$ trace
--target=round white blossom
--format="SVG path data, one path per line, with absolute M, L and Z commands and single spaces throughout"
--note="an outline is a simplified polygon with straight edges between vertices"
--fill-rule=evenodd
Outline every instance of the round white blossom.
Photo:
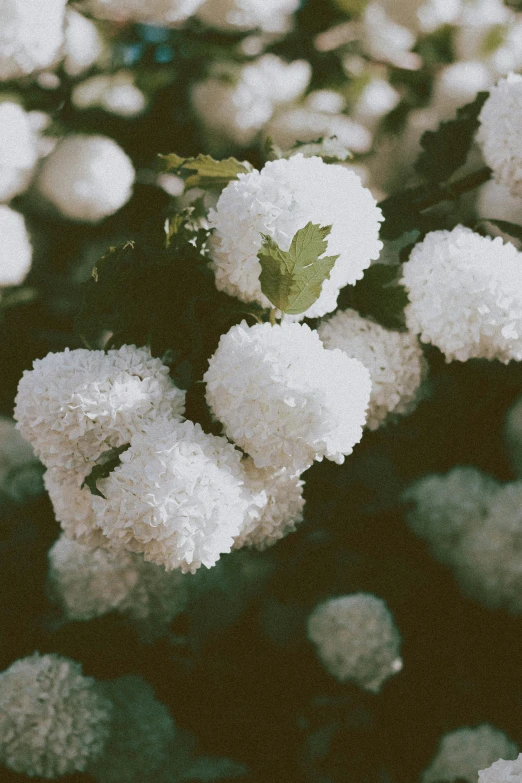
M 105 19 L 119 23 L 141 23 L 162 26 L 175 26 L 184 21 L 195 13 L 204 0 L 148 0 L 144 2 L 140 0 L 86 0 L 83 7 L 96 18 Z
M 66 218 L 77 221 L 95 223 L 115 213 L 131 198 L 135 172 L 131 160 L 116 142 L 106 136 L 75 134 L 62 139 L 44 162 L 36 181 L 37 187 L 44 198 L 55 207 Z
M 359 593 L 329 599 L 315 607 L 308 619 L 308 637 L 316 646 L 318 656 L 329 673 L 341 682 L 352 680 L 367 691 L 377 693 L 388 678 L 402 670 L 402 660 L 399 655 L 401 638 L 391 614 L 383 600 L 371 594 Z
M 291 15 L 298 9 L 300 0 L 206 0 L 197 12 L 198 18 L 206 25 L 224 31 L 244 31 L 257 29 L 271 33 L 285 32 L 291 26 Z
M 384 79 L 380 78 L 372 78 L 365 86 L 358 98 L 353 110 L 352 115 L 355 119 L 367 127 L 374 130 L 382 118 L 394 109 L 399 104 L 401 97 L 398 91 Z
M 20 78 L 53 65 L 63 41 L 64 16 L 66 0 L 7 0 L 3 0 L 0 10 L 0 81 Z
M 451 231 L 436 231 L 429 233 L 423 241 L 416 245 L 403 269 L 403 283 L 408 291 L 410 302 L 405 311 L 407 327 L 424 342 L 434 344 L 445 354 L 447 361 L 454 360 L 465 361 L 471 358 L 497 359 L 504 363 L 522 359 L 522 280 L 520 276 L 521 253 L 510 243 L 503 243 L 501 238 L 484 237 L 459 224 Z
M 0 762 L 12 770 L 32 776 L 51 778 L 84 770 L 89 762 L 101 754 L 109 733 L 109 725 L 112 705 L 104 696 L 99 686 L 92 678 L 83 676 L 80 664 L 57 655 L 42 655 L 36 654 L 16 661 L 0 675 Z
M 0 201 L 8 201 L 25 190 L 29 184 L 38 158 L 37 145 L 37 137 L 32 128 L 30 115 L 18 104 L 10 101 L 0 102 Z
M 44 475 L 44 485 L 53 506 L 55 517 L 68 537 L 84 545 L 92 548 L 108 546 L 108 541 L 97 526 L 91 502 L 92 495 L 88 487 L 82 485 L 85 478 L 92 470 L 92 464 L 88 463 L 80 469 L 49 468 Z
M 63 63 L 64 69 L 69 76 L 77 76 L 83 73 L 93 66 L 103 55 L 105 51 L 105 43 L 95 23 L 72 8 L 68 8 L 66 12 L 65 26 L 64 58 Z
M 16 428 L 15 422 L 9 418 L 0 416 L 0 489 L 14 500 L 18 502 L 41 493 L 43 489 L 41 469 L 30 444 L 24 440 Z
M 489 767 L 479 771 L 478 779 L 478 783 L 518 783 L 522 778 L 522 754 L 520 754 L 516 760 L 505 760 L 501 759 L 495 762 Z
M 106 478 L 99 481 L 98 485 L 105 498 L 93 496 L 92 501 L 98 525 L 111 541 L 132 551 L 143 553 L 147 560 L 167 568 L 193 572 L 202 565 L 213 567 L 221 554 L 230 550 L 243 525 L 250 503 L 254 500 L 245 486 L 245 477 L 240 454 L 225 438 L 205 434 L 200 426 L 188 421 L 181 423 L 171 420 L 159 421 L 144 427 L 132 437 L 130 448 L 121 455 L 121 464 Z
M 522 477 L 522 397 L 519 397 L 506 414 L 504 425 L 504 437 L 511 466 L 517 477 Z
M 267 136 L 271 138 L 276 145 L 288 151 L 298 142 L 310 142 L 322 137 L 325 138 L 336 137 L 337 141 L 352 152 L 361 154 L 369 151 L 372 143 L 372 136 L 369 130 L 360 123 L 345 115 L 313 110 L 304 106 L 297 106 L 280 110 L 267 125 L 265 131 Z
M 31 268 L 33 249 L 23 216 L 6 205 L 0 205 L 0 288 L 22 284 Z
M 371 387 L 369 373 L 358 360 L 348 358 L 341 350 L 325 350 L 316 331 L 298 323 L 284 323 L 280 325 L 260 324 L 250 327 L 244 321 L 221 337 L 217 351 L 209 361 L 209 368 L 204 377 L 207 387 L 206 397 L 213 414 L 223 423 L 227 436 L 248 453 L 258 468 L 286 468 L 293 474 L 300 472 L 324 457 L 342 464 L 362 435 Z
M 247 458 L 244 463 L 248 486 L 255 496 L 259 495 L 266 496 L 265 504 L 261 508 L 255 507 L 240 534 L 235 539 L 234 548 L 253 547 L 259 550 L 263 550 L 271 546 L 291 532 L 295 531 L 297 525 L 302 521 L 304 504 L 303 491 L 304 481 L 300 479 L 299 475 L 293 475 L 286 467 L 277 471 L 256 468 L 252 458 Z
M 492 87 L 489 95 L 479 115 L 480 126 L 476 138 L 481 147 L 485 162 L 490 167 L 497 182 L 508 187 L 513 195 L 522 197 L 522 153 L 518 131 L 522 118 L 522 76 L 512 73 Z
M 427 372 L 427 363 L 424 357 L 416 336 L 409 333 L 389 330 L 370 320 L 362 317 L 355 310 L 337 311 L 334 316 L 321 323 L 318 329 L 319 337 L 327 349 L 339 348 L 352 358 L 358 359 L 369 371 L 372 385 L 367 421 L 367 426 L 372 430 L 376 429 L 391 415 L 408 415 L 416 407 L 422 382 Z
M 515 758 L 518 752 L 517 746 L 507 737 L 505 733 L 487 724 L 483 724 L 474 728 L 460 728 L 443 736 L 440 742 L 438 750 L 429 767 L 423 772 L 422 783 L 452 783 L 457 779 L 461 779 L 469 783 L 476 783 L 479 769 L 487 766 L 500 757 L 505 758 Z
M 87 79 L 74 87 L 71 96 L 72 103 L 78 108 L 83 109 L 98 107 L 110 113 L 125 117 L 133 117 L 143 113 L 147 106 L 147 99 L 143 92 L 136 86 L 134 77 L 131 71 L 122 70 L 113 74 L 100 74 Z
M 240 175 L 223 190 L 215 210 L 209 211 L 209 223 L 215 230 L 212 256 L 217 288 L 244 301 L 255 301 L 266 307 L 272 306 L 259 285 L 261 266 L 257 256 L 263 241 L 262 234 L 269 235 L 285 251 L 289 249 L 294 234 L 309 222 L 332 227 L 328 239 L 327 254 L 339 255 L 317 301 L 302 315 L 310 317 L 320 316 L 335 309 L 340 288 L 361 279 L 363 272 L 378 255 L 382 247 L 378 237 L 382 215 L 370 191 L 364 188 L 355 173 L 340 166 L 327 164 L 317 157 L 306 158 L 299 153 L 289 159 L 268 162 L 262 170 Z
M 96 461 L 104 451 L 128 443 L 132 434 L 146 422 L 158 417 L 173 416 L 178 417 L 183 414 L 185 394 L 174 386 L 169 377 L 169 370 L 159 359 L 151 357 L 149 349 L 126 345 L 109 351 L 80 349 L 48 354 L 45 358 L 35 360 L 32 370 L 26 370 L 19 384 L 16 400 L 15 415 L 22 435 L 31 442 L 38 456 L 47 467 L 76 468 L 85 466 L 85 461 Z

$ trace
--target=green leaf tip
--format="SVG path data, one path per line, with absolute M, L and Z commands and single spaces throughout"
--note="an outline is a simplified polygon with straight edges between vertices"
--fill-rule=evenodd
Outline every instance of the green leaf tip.
M 194 187 L 203 188 L 223 188 L 231 181 L 235 180 L 240 173 L 249 173 L 253 168 L 246 162 L 240 162 L 232 157 L 218 161 L 208 155 L 201 154 L 196 157 L 184 158 L 174 153 L 169 154 L 160 156 L 166 163 L 166 171 L 171 172 L 184 179 L 187 190 Z
M 298 230 L 294 236 L 289 250 L 284 252 L 270 236 L 263 235 L 263 243 L 258 255 L 262 270 L 260 277 L 261 291 L 280 312 L 290 314 L 300 314 L 309 309 L 320 296 L 323 282 L 330 277 L 331 270 L 339 256 L 323 256 L 327 248 L 327 238 L 331 230 L 331 226 L 322 226 L 310 222 L 303 228 Z

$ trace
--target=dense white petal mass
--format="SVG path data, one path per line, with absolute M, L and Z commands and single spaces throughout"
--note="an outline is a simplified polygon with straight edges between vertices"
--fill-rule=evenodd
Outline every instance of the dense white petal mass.
M 417 405 L 421 384 L 427 372 L 427 364 L 416 336 L 408 332 L 400 332 L 389 330 L 370 320 L 361 316 L 354 310 L 339 311 L 318 326 L 319 337 L 327 349 L 338 348 L 351 357 L 359 360 L 370 372 L 372 386 L 367 421 L 368 429 L 375 430 L 391 415 L 406 415 L 412 412 Z
M 391 614 L 383 600 L 371 594 L 359 593 L 330 599 L 316 606 L 308 620 L 308 637 L 316 646 L 318 656 L 329 673 L 341 682 L 352 680 L 367 691 L 377 693 L 388 678 L 402 670 L 402 660 L 400 656 L 401 637 Z
M 204 0 L 148 0 L 144 3 L 144 0 L 86 0 L 84 7 L 96 18 L 105 19 L 119 23 L 143 23 L 161 26 L 177 25 L 195 13 Z
M 456 780 L 462 780 L 468 783 L 476 783 L 479 770 L 487 766 L 500 757 L 505 758 L 515 758 L 518 752 L 518 747 L 507 737 L 505 733 L 487 724 L 483 724 L 474 728 L 460 728 L 443 736 L 440 742 L 438 750 L 429 767 L 423 772 L 422 783 L 451 783 Z
M 0 289 L 4 287 L 21 285 L 30 270 L 32 262 L 33 249 L 23 216 L 6 205 L 0 205 Z
M 66 72 L 69 76 L 77 76 L 91 68 L 104 53 L 105 45 L 102 37 L 95 23 L 72 8 L 68 8 L 66 13 L 65 30 L 64 55 L 63 65 Z
M 49 468 L 44 475 L 44 485 L 51 501 L 56 519 L 60 524 L 65 534 L 71 539 L 91 548 L 108 546 L 108 541 L 101 531 L 97 526 L 91 502 L 92 494 L 86 486 L 82 488 L 83 479 L 90 473 L 93 465 L 88 463 L 82 468 L 75 467 L 74 470 L 57 467 Z
M 369 373 L 358 360 L 348 358 L 341 350 L 325 350 L 317 333 L 306 325 L 288 322 L 273 326 L 267 323 L 248 327 L 244 321 L 221 337 L 218 349 L 209 362 L 209 368 L 204 377 L 207 387 L 207 401 L 215 417 L 223 423 L 226 435 L 249 454 L 258 468 L 287 469 L 291 475 L 302 472 L 316 460 L 327 458 L 342 464 L 362 435 L 371 388 Z
M 487 768 L 479 771 L 478 779 L 478 783 L 518 783 L 522 778 L 522 754 L 520 754 L 516 760 L 506 760 L 500 759 Z
M 363 187 L 359 177 L 353 172 L 339 165 L 326 164 L 318 157 L 306 158 L 299 153 L 289 159 L 268 162 L 262 170 L 240 175 L 224 189 L 215 209 L 209 212 L 210 225 L 214 228 L 212 259 L 217 288 L 244 301 L 255 301 L 267 307 L 272 305 L 262 292 L 259 280 L 261 268 L 257 255 L 262 245 L 262 234 L 271 236 L 284 251 L 288 250 L 295 233 L 309 222 L 332 227 L 328 239 L 327 254 L 339 256 L 328 279 L 323 284 L 319 298 L 302 316 L 317 317 L 335 309 L 340 288 L 361 279 L 364 271 L 378 256 L 382 246 L 378 236 L 382 214 L 369 190 Z
M 37 461 L 31 445 L 20 435 L 13 420 L 0 415 L 0 490 L 17 502 L 39 494 L 43 491 L 41 468 Z
M 520 273 L 522 254 L 510 243 L 503 243 L 501 238 L 484 237 L 459 224 L 451 231 L 436 231 L 429 233 L 423 241 L 416 245 L 403 269 L 403 283 L 407 290 L 410 302 L 405 311 L 407 327 L 424 342 L 434 344 L 445 354 L 447 361 L 454 360 L 465 361 L 471 358 L 496 359 L 504 363 L 522 359 L 522 279 Z
M 63 41 L 64 19 L 66 0 L 3 0 L 0 9 L 0 81 L 20 78 L 53 65 Z
M 198 18 L 206 25 L 225 31 L 231 31 L 260 29 L 265 32 L 285 32 L 291 26 L 291 15 L 298 9 L 300 0 L 206 0 L 197 13 Z
M 12 770 L 34 776 L 53 778 L 84 770 L 90 761 L 100 756 L 108 737 L 112 705 L 92 678 L 83 676 L 80 664 L 54 654 L 43 655 L 35 654 L 16 661 L 7 669 L 0 673 L 0 762 Z
M 522 196 L 522 150 L 520 144 L 519 128 L 522 121 L 522 75 L 510 73 L 491 88 L 490 93 L 479 115 L 480 126 L 476 138 L 481 148 L 486 164 L 492 169 L 496 182 L 507 187 L 514 196 Z
M 80 222 L 95 223 L 117 212 L 131 197 L 135 175 L 135 171 L 131 160 L 117 143 L 106 136 L 75 134 L 62 139 L 51 154 L 45 160 L 37 178 L 36 184 L 40 194 L 66 218 Z
M 265 503 L 261 508 L 255 507 L 239 535 L 235 540 L 234 548 L 253 547 L 259 550 L 263 550 L 271 546 L 291 532 L 295 531 L 297 525 L 302 521 L 304 504 L 303 492 L 304 482 L 299 475 L 293 475 L 286 467 L 277 471 L 257 468 L 250 457 L 244 461 L 247 483 L 254 495 L 266 495 Z
M 244 470 L 241 464 L 241 454 L 225 438 L 205 434 L 200 426 L 188 421 L 181 423 L 171 420 L 159 420 L 133 435 L 129 449 L 121 455 L 121 464 L 107 478 L 99 481 L 98 485 L 105 498 L 93 496 L 92 501 L 98 525 L 113 543 L 144 554 L 145 559 L 171 570 L 175 568 L 193 572 L 202 565 L 212 567 L 223 553 L 229 552 L 244 523 L 250 504 L 256 501 L 246 487 Z
M 32 128 L 30 116 L 19 104 L 9 101 L 0 102 L 0 201 L 8 201 L 25 190 L 29 184 L 38 158 L 37 147 L 37 137 Z
M 70 468 L 83 468 L 87 460 L 96 461 L 104 451 L 129 442 L 131 436 L 145 423 L 156 418 L 170 416 L 178 417 L 183 414 L 185 395 L 170 381 L 168 368 L 158 359 L 151 357 L 148 349 L 125 345 L 118 349 L 92 351 L 83 349 L 48 354 L 44 359 L 36 359 L 31 370 L 26 370 L 19 384 L 16 400 L 15 415 L 22 435 L 31 442 L 37 455 L 47 467 Z

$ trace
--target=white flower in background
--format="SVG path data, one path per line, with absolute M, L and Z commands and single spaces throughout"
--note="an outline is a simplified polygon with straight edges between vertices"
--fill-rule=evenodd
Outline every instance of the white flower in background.
M 105 43 L 95 23 L 72 8 L 67 8 L 65 22 L 65 38 L 63 51 L 64 55 L 63 64 L 65 72 L 72 77 L 78 76 L 86 71 L 101 59 L 105 52 Z
M 3 0 L 0 10 L 0 81 L 16 79 L 26 76 L 36 71 L 50 67 L 56 59 L 63 41 L 64 19 L 66 0 Z
M 46 467 L 71 468 L 83 468 L 86 461 L 96 461 L 104 451 L 129 442 L 131 436 L 147 422 L 160 417 L 180 417 L 184 411 L 185 393 L 179 390 L 170 380 L 168 368 L 158 359 L 151 356 L 149 349 L 126 345 L 109 351 L 80 349 L 49 354 L 43 359 L 36 359 L 31 370 L 26 370 L 19 384 L 16 400 L 15 415 L 22 435 L 32 443 L 36 453 Z
M 308 93 L 304 101 L 304 106 L 312 111 L 331 114 L 340 114 L 346 107 L 346 101 L 343 95 L 336 91 L 327 89 L 318 89 Z
M 377 429 L 391 415 L 407 415 L 414 410 L 419 400 L 419 392 L 428 368 L 418 341 L 417 337 L 408 332 L 399 332 L 387 329 L 369 319 L 361 317 L 355 310 L 339 311 L 330 318 L 320 324 L 318 331 L 321 340 L 327 349 L 339 348 L 352 358 L 358 359 L 369 371 L 372 386 L 367 421 L 369 429 Z
M 268 33 L 275 33 L 286 32 L 291 26 L 291 16 L 299 8 L 300 0 L 206 0 L 195 15 L 206 25 L 224 31 L 245 31 L 259 29 Z
M 475 100 L 477 93 L 483 91 L 487 91 L 491 86 L 493 79 L 490 72 L 484 63 L 477 61 L 469 61 L 465 62 L 456 62 L 442 68 L 437 74 L 434 81 L 431 108 L 437 115 L 439 121 L 453 119 L 456 115 L 457 109 Z
M 511 71 L 517 71 L 522 65 L 522 46 L 521 35 L 522 21 L 519 15 L 514 13 L 500 0 L 467 0 L 463 5 L 453 32 L 453 48 L 456 60 L 480 60 L 486 64 L 494 79 L 505 75 Z
M 500 757 L 509 759 L 516 758 L 519 748 L 507 737 L 505 733 L 487 724 L 483 724 L 474 728 L 461 728 L 446 734 L 441 739 L 438 750 L 430 765 L 422 774 L 422 783 L 451 783 L 456 780 L 463 780 L 467 783 L 476 783 L 479 770 L 487 766 Z
M 31 242 L 23 216 L 6 205 L 0 205 L 0 288 L 21 285 L 25 279 L 31 267 L 33 250 Z
M 142 113 L 147 107 L 147 99 L 144 93 L 136 86 L 133 72 L 126 70 L 122 70 L 113 74 L 100 74 L 87 79 L 74 87 L 71 96 L 72 103 L 79 109 L 98 107 L 110 113 L 125 117 L 133 117 Z
M 35 654 L 16 661 L 7 669 L 0 673 L 0 762 L 11 770 L 33 776 L 52 778 L 84 770 L 90 761 L 100 756 L 108 737 L 112 705 L 94 680 L 83 675 L 80 664 L 54 654 L 43 655 Z
M 37 145 L 37 136 L 32 127 L 30 115 L 19 104 L 9 101 L 0 102 L 0 201 L 8 201 L 25 190 L 29 185 L 38 158 Z
M 522 222 L 522 196 L 514 196 L 506 186 L 499 184 L 493 180 L 489 180 L 478 190 L 476 209 L 477 215 L 481 218 L 490 218 L 508 221 L 517 224 Z
M 364 689 L 377 694 L 386 680 L 391 676 L 401 671 L 403 665 L 400 656 L 401 637 L 391 614 L 383 600 L 371 594 L 365 593 L 359 593 L 326 600 L 315 607 L 308 619 L 308 638 L 317 647 L 317 655 L 329 673 L 339 681 L 353 681 Z
M 135 174 L 134 168 L 131 160 L 116 142 L 106 136 L 75 134 L 62 139 L 51 154 L 45 160 L 37 178 L 36 183 L 41 195 L 55 207 L 65 217 L 75 221 L 95 223 L 119 210 L 131 197 Z
M 240 453 L 224 438 L 205 434 L 200 427 L 189 421 L 159 420 L 131 437 L 131 447 L 121 455 L 121 464 L 106 478 L 97 482 L 105 498 L 93 496 L 92 501 L 98 525 L 114 544 L 144 554 L 146 560 L 163 566 L 168 570 L 179 568 L 184 572 L 193 572 L 202 565 L 212 567 L 223 553 L 229 552 L 242 527 L 250 504 L 255 501 L 245 484 L 245 476 Z
M 294 101 L 306 90 L 311 77 L 311 66 L 306 60 L 298 60 L 288 63 L 273 54 L 267 54 L 235 71 L 215 69 L 208 78 L 195 84 L 190 91 L 192 104 L 199 118 L 214 144 L 234 144 L 246 147 L 253 142 L 259 132 L 271 118 L 275 108 L 280 105 Z
M 277 471 L 256 468 L 252 458 L 247 458 L 244 463 L 248 486 L 254 494 L 266 494 L 266 503 L 260 510 L 256 509 L 235 540 L 234 548 L 253 547 L 259 550 L 263 550 L 271 546 L 291 532 L 295 531 L 297 525 L 302 521 L 304 504 L 303 491 L 304 482 L 299 475 L 292 475 L 288 469 L 284 468 Z
M 361 43 L 365 52 L 375 60 L 387 62 L 402 67 L 407 64 L 413 56 L 410 51 L 415 44 L 416 37 L 412 31 L 406 27 L 395 22 L 388 14 L 385 8 L 379 2 L 370 2 L 365 8 L 361 24 Z
M 413 249 L 409 261 L 404 265 L 402 282 L 407 290 L 410 302 L 405 311 L 406 323 L 411 332 L 419 335 L 422 341 L 437 346 L 448 360 L 466 361 L 471 358 L 497 359 L 503 363 L 522 359 L 522 279 L 520 273 L 522 254 L 510 243 L 504 244 L 501 238 L 484 237 L 459 224 L 451 231 L 433 231 Z
M 522 397 L 519 397 L 507 412 L 504 423 L 504 439 L 506 443 L 506 448 L 512 469 L 517 477 L 522 477 Z
M 297 106 L 283 109 L 277 113 L 265 128 L 265 135 L 270 137 L 276 145 L 287 151 L 291 149 L 297 142 L 310 142 L 322 137 L 327 138 L 335 136 L 339 143 L 348 148 L 351 152 L 361 154 L 369 151 L 372 144 L 372 136 L 368 129 L 363 125 L 344 115 L 327 112 L 321 112 L 302 106 Z
M 226 435 L 249 454 L 258 468 L 287 468 L 291 474 L 302 472 L 316 460 L 327 458 L 342 464 L 362 435 L 371 388 L 369 373 L 358 360 L 348 358 L 341 350 L 325 350 L 317 333 L 305 325 L 287 322 L 280 325 L 261 324 L 249 327 L 243 322 L 221 337 L 217 351 L 209 361 L 209 368 L 204 377 L 207 387 L 206 398 L 213 414 L 223 423 Z
M 285 251 L 289 249 L 294 234 L 310 222 L 324 226 L 332 226 L 328 239 L 327 254 L 339 256 L 317 300 L 301 317 L 317 317 L 335 309 L 340 288 L 359 280 L 372 260 L 377 258 L 382 247 L 378 237 L 382 214 L 369 190 L 365 189 L 355 173 L 339 165 L 326 164 L 318 157 L 306 158 L 299 153 L 287 160 L 268 162 L 262 170 L 241 175 L 223 190 L 215 210 L 209 211 L 209 223 L 216 230 L 213 236 L 212 265 L 216 275 L 217 288 L 244 301 L 255 301 L 268 308 L 271 303 L 262 292 L 260 283 L 261 265 L 257 257 L 263 241 L 263 234 L 269 235 Z
M 522 755 L 521 753 L 515 761 L 501 759 L 493 763 L 490 767 L 479 771 L 478 779 L 478 783 L 518 783 L 522 778 Z
M 9 418 L 0 416 L 0 489 L 14 501 L 19 502 L 41 493 L 43 489 L 41 469 L 30 444 L 24 440 L 16 428 L 15 422 Z
M 142 23 L 160 26 L 175 26 L 192 16 L 204 0 L 148 0 L 144 2 L 140 0 L 86 0 L 82 7 L 98 19 L 105 19 L 119 23 Z
M 359 122 L 373 131 L 381 120 L 399 104 L 401 96 L 397 90 L 384 79 L 380 78 L 372 78 L 364 88 L 357 100 L 352 113 L 352 117 Z
M 492 169 L 495 180 L 500 184 L 508 187 L 513 195 L 522 197 L 522 152 L 520 144 L 519 128 L 522 121 L 522 76 L 512 73 L 492 87 L 489 95 L 479 115 L 480 126 L 476 138 L 481 148 L 486 164 Z
M 88 487 L 82 487 L 83 480 L 92 471 L 92 464 L 87 462 L 81 470 L 77 467 L 73 470 L 61 468 L 49 468 L 44 475 L 44 485 L 53 506 L 54 514 L 66 535 L 75 541 L 91 548 L 108 547 L 108 542 L 101 530 L 97 527 L 91 501 L 92 495 Z
M 453 24 L 458 17 L 462 7 L 462 0 L 410 0 L 406 3 L 402 0 L 380 0 L 382 5 L 393 20 L 398 24 L 417 32 L 430 33 L 444 25 Z

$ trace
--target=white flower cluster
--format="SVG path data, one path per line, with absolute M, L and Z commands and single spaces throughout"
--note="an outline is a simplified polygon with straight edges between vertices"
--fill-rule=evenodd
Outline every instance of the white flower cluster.
M 43 489 L 41 470 L 30 444 L 22 438 L 16 427 L 15 422 L 9 418 L 0 416 L 0 489 L 12 499 L 18 502 L 39 494 Z
M 84 6 L 95 18 L 108 20 L 120 23 L 142 23 L 161 26 L 174 26 L 178 25 L 194 14 L 204 0 L 148 0 L 144 2 L 140 0 L 86 0 Z
M 32 263 L 33 249 L 23 216 L 18 212 L 5 205 L 0 205 L 0 246 L 2 250 L 0 269 L 0 288 L 19 285 L 23 282 L 29 271 Z
M 65 27 L 65 38 L 63 50 L 63 67 L 67 74 L 74 77 L 83 73 L 96 63 L 102 59 L 105 52 L 105 43 L 95 23 L 70 7 L 66 10 Z
M 122 70 L 112 74 L 99 74 L 91 77 L 80 83 L 73 88 L 71 96 L 72 103 L 79 109 L 86 109 L 94 107 L 99 107 L 110 113 L 125 117 L 133 117 L 142 113 L 147 107 L 147 99 L 144 93 L 137 87 L 133 73 L 128 70 Z
M 25 190 L 29 184 L 38 158 L 37 143 L 37 137 L 32 126 L 31 117 L 20 105 L 11 101 L 2 101 L 0 105 L 0 201 L 8 201 Z
M 377 259 L 382 246 L 378 236 L 382 216 L 370 191 L 363 187 L 358 176 L 342 166 L 326 164 L 318 157 L 306 158 L 298 153 L 289 159 L 268 162 L 262 170 L 240 175 L 223 190 L 215 210 L 210 210 L 209 221 L 214 230 L 213 263 L 217 288 L 244 301 L 255 301 L 266 307 L 272 306 L 260 287 L 261 266 L 257 256 L 263 241 L 262 234 L 269 235 L 285 251 L 289 249 L 294 234 L 309 222 L 332 227 L 328 239 L 327 254 L 339 256 L 328 279 L 323 284 L 319 298 L 303 315 L 315 318 L 335 309 L 340 288 L 358 281 L 372 260 Z
M 341 682 L 352 680 L 367 691 L 377 693 L 388 678 L 401 671 L 403 664 L 399 654 L 401 639 L 393 618 L 384 601 L 371 594 L 359 593 L 327 600 L 316 607 L 308 619 L 308 638 L 317 646 L 317 654 L 329 673 Z
M 29 775 L 50 778 L 85 770 L 89 762 L 101 755 L 108 737 L 112 706 L 94 679 L 83 676 L 80 664 L 57 655 L 42 655 L 36 654 L 14 662 L 8 669 L 0 673 L 0 762 L 11 770 Z
M 135 171 L 131 160 L 117 143 L 106 136 L 94 135 L 73 134 L 62 139 L 44 162 L 36 180 L 36 186 L 41 196 L 58 210 L 63 217 L 80 222 L 95 223 L 115 213 L 131 198 L 135 175 Z
M 26 76 L 34 72 L 51 66 L 57 58 L 64 36 L 64 20 L 66 0 L 46 0 L 45 4 L 38 0 L 3 0 L 0 10 L 0 81 L 16 79 Z
M 275 33 L 286 32 L 291 25 L 291 16 L 299 6 L 299 0 L 205 0 L 196 15 L 205 25 L 224 31 L 245 31 L 257 29 L 267 33 Z
M 423 772 L 422 783 L 451 783 L 456 780 L 462 780 L 468 783 L 476 783 L 479 770 L 489 765 L 495 760 L 499 758 L 513 759 L 517 756 L 518 748 L 503 732 L 487 724 L 483 724 L 474 728 L 460 728 L 443 736 L 436 754 L 428 768 Z
M 318 327 L 318 335 L 327 349 L 340 349 L 352 358 L 359 360 L 369 371 L 372 385 L 366 425 L 373 431 L 383 424 L 390 416 L 407 415 L 416 407 L 422 382 L 427 372 L 427 363 L 424 357 L 416 336 L 406 332 L 399 332 L 386 329 L 368 318 L 362 318 L 354 309 L 337 312 Z
M 501 759 L 495 762 L 489 767 L 479 771 L 478 779 L 478 783 L 518 783 L 522 778 L 522 754 L 520 754 L 516 760 L 505 760 Z
M 248 327 L 244 321 L 221 337 L 217 351 L 210 360 L 204 379 L 207 385 L 207 401 L 214 415 L 223 423 L 226 435 L 250 455 L 258 468 L 287 468 L 291 474 L 300 473 L 311 465 L 314 460 L 331 459 L 341 464 L 361 437 L 371 389 L 369 373 L 360 362 L 345 355 L 341 350 L 325 350 L 317 333 L 305 325 L 290 323 L 272 326 L 266 323 Z
M 447 360 L 465 361 L 471 358 L 497 359 L 504 363 L 522 359 L 522 284 L 520 274 L 521 255 L 511 243 L 503 243 L 501 238 L 484 237 L 460 225 L 449 231 L 433 231 L 413 249 L 409 261 L 404 265 L 402 281 L 408 292 L 410 302 L 405 312 L 408 328 L 424 342 L 437 346 L 445 355 Z
M 490 94 L 483 107 L 479 116 L 480 125 L 477 135 L 477 140 L 481 147 L 485 161 L 492 170 L 497 182 L 509 188 L 513 195 L 522 197 L 522 155 L 519 138 L 519 129 L 522 118 L 522 76 L 511 73 L 491 88 Z

